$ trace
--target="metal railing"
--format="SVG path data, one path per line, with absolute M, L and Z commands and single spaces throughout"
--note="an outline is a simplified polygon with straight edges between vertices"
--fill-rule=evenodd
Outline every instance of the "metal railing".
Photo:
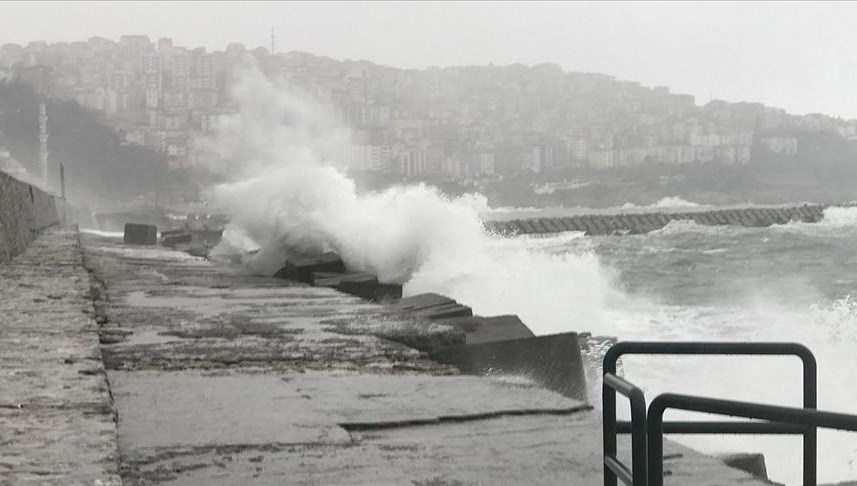
M 663 355 L 790 355 L 799 357 L 803 364 L 803 410 L 811 410 L 817 407 L 817 367 L 815 358 L 805 346 L 794 343 L 738 343 L 716 342 L 620 342 L 609 349 L 603 361 L 602 409 L 603 419 L 604 486 L 617 486 L 617 478 L 632 486 L 655 486 L 645 479 L 653 477 L 653 461 L 660 460 L 662 475 L 662 457 L 655 459 L 648 443 L 652 440 L 646 414 L 639 411 L 646 409 L 644 395 L 640 389 L 616 375 L 616 365 L 619 357 L 628 354 Z M 794 434 L 803 436 L 804 462 L 804 486 L 815 485 L 817 444 L 816 429 L 813 425 L 775 422 L 745 421 L 681 421 L 665 422 L 661 420 L 659 426 L 660 433 L 689 434 Z M 617 433 L 632 433 L 632 466 L 631 471 L 617 459 Z M 631 399 L 631 422 L 616 422 L 616 395 L 617 391 Z
M 605 477 L 604 486 L 617 486 L 617 478 L 629 485 L 642 485 L 647 479 L 647 442 L 646 435 L 647 431 L 646 406 L 644 395 L 641 389 L 626 380 L 611 373 L 605 373 L 603 379 L 602 399 L 604 404 L 603 437 Z M 617 444 L 615 430 L 616 405 L 615 400 L 615 392 L 621 393 L 630 400 L 631 414 L 632 453 L 632 470 L 617 459 Z M 606 416 L 613 416 L 613 422 L 608 422 Z M 614 433 L 608 432 L 611 426 Z M 608 410 L 608 402 L 612 408 Z M 608 393 L 613 399 L 607 398 Z
M 667 393 L 658 396 L 652 401 L 647 417 L 648 481 L 647 486 L 663 486 L 663 436 L 665 429 L 663 414 L 668 409 L 674 409 L 771 421 L 763 425 L 794 427 L 815 433 L 817 427 L 857 432 L 857 415 L 853 415 L 802 408 L 796 408 L 684 395 Z M 808 458 L 804 456 L 804 486 L 816 486 L 816 476 L 806 478 L 806 464 L 811 461 L 814 469 L 816 457 Z

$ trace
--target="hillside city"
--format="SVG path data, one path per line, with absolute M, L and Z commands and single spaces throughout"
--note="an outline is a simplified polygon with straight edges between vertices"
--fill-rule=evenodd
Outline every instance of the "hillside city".
M 857 141 L 857 120 L 846 121 L 822 115 L 795 116 L 763 104 L 711 101 L 700 107 L 692 96 L 672 93 L 665 87 L 650 88 L 602 74 L 565 72 L 554 64 L 437 68 L 409 70 L 381 66 L 365 61 L 340 61 L 299 52 L 275 53 L 264 47 L 249 50 L 240 44 L 231 44 L 223 51 L 179 47 L 166 37 L 154 42 L 144 35 L 125 35 L 117 42 L 98 37 L 70 43 L 31 42 L 25 46 L 7 43 L 0 48 L 0 78 L 31 84 L 43 96 L 72 100 L 103 114 L 126 142 L 151 147 L 166 155 L 173 169 L 194 164 L 193 138 L 213 131 L 218 116 L 234 111 L 229 94 L 242 57 L 253 56 L 267 76 L 308 93 L 332 108 L 330 117 L 349 126 L 354 133 L 345 160 L 350 168 L 412 176 L 431 175 L 458 178 L 511 174 L 526 170 L 537 173 L 564 168 L 604 169 L 652 164 L 681 164 L 714 161 L 730 164 L 748 164 L 754 142 L 770 152 L 788 154 L 797 152 L 797 131 L 830 131 Z
M 555 64 L 399 69 L 361 60 L 337 60 L 307 53 L 274 51 L 275 46 L 250 49 L 234 42 L 221 51 L 176 46 L 169 37 L 154 41 L 145 35 L 124 35 L 117 42 L 97 36 L 78 42 L 11 44 L 0 45 L 0 170 L 39 181 L 44 172 L 38 145 L 38 104 L 47 102 L 60 112 L 47 113 L 48 125 L 65 124 L 47 140 L 52 162 L 45 182 L 58 188 L 60 160 L 73 164 L 71 191 L 95 195 L 103 206 L 125 194 L 155 202 L 166 197 L 179 201 L 200 201 L 201 189 L 213 181 L 207 171 L 212 154 L 199 147 L 198 138 L 215 133 L 220 117 L 239 111 L 231 93 L 247 64 L 254 64 L 273 82 L 318 101 L 330 123 L 349 127 L 349 142 L 334 154 L 335 162 L 372 190 L 401 182 L 428 181 L 449 195 L 480 191 L 492 205 L 544 206 L 565 205 L 610 206 L 629 201 L 648 203 L 673 194 L 719 204 L 758 201 L 852 199 L 851 172 L 857 170 L 857 121 L 816 114 L 799 116 L 759 103 L 710 100 L 702 104 L 692 96 L 596 73 L 567 72 Z

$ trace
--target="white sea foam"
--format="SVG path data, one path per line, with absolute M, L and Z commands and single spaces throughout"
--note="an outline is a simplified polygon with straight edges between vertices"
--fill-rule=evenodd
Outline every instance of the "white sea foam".
M 604 319 L 608 301 L 622 296 L 611 287 L 611 276 L 592 251 L 555 253 L 552 249 L 565 246 L 579 234 L 567 233 L 546 238 L 503 239 L 485 233 L 479 214 L 488 209 L 484 196 L 470 195 L 451 200 L 427 185 L 396 187 L 377 193 L 358 194 L 352 181 L 339 172 L 332 158 L 347 134 L 323 116 L 326 110 L 289 91 L 273 85 L 256 71 L 247 72 L 233 95 L 240 111 L 220 124 L 216 136 L 200 144 L 219 156 L 217 168 L 231 179 L 210 191 L 216 205 L 226 208 L 231 219 L 218 254 L 260 248 L 249 261 L 254 269 L 271 275 L 289 253 L 331 250 L 340 254 L 349 268 L 373 272 L 383 281 L 404 283 L 405 294 L 431 291 L 447 294 L 469 305 L 479 314 L 517 313 L 537 334 L 582 329 Z
M 646 208 L 655 209 L 684 208 L 696 208 L 711 207 L 706 205 L 686 200 L 678 196 L 667 196 L 650 205 L 638 205 L 634 203 L 627 202 L 618 207 L 621 209 L 642 209 Z
M 857 207 L 844 207 L 832 206 L 834 207 L 829 207 L 824 210 L 824 218 L 821 223 L 826 226 L 843 227 L 857 227 Z

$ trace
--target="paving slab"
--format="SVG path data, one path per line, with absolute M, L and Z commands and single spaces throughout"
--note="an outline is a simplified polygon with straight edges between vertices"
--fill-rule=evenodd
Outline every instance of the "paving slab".
M 159 484 L 199 486 L 214 484 L 295 485 L 548 485 L 602 486 L 603 480 L 600 463 L 600 425 L 596 413 L 578 413 L 570 415 L 554 414 L 497 417 L 480 420 L 445 422 L 434 425 L 351 432 L 352 442 L 348 444 L 271 444 L 239 447 L 179 448 L 168 451 L 152 451 L 137 458 L 135 474 L 139 481 L 153 481 Z M 665 463 L 666 484 L 670 486 L 715 486 L 734 485 L 757 486 L 769 484 L 675 443 L 668 443 L 665 452 L 669 458 Z
M 110 372 L 113 394 L 121 411 L 120 426 L 123 450 L 132 450 L 159 447 L 285 443 L 347 444 L 352 441 L 342 424 L 353 424 L 354 428 L 369 428 L 383 424 L 435 423 L 444 419 L 538 411 L 570 411 L 590 408 L 585 404 L 519 380 L 488 379 L 474 376 L 375 375 L 336 372 L 272 373 L 260 370 L 230 371 L 225 373 L 193 372 Z

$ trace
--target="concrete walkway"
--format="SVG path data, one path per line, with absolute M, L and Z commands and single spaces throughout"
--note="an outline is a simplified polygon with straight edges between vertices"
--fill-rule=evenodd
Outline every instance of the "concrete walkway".
M 522 378 L 461 376 L 455 369 L 427 360 L 417 346 L 456 339 L 452 329 L 422 321 L 388 317 L 379 307 L 328 289 L 297 286 L 278 280 L 245 276 L 194 257 L 161 249 L 121 247 L 116 241 L 86 236 L 86 262 L 105 288 L 96 306 L 104 331 L 104 356 L 119 411 L 120 446 L 125 484 L 394 485 L 537 484 L 601 485 L 600 421 L 586 404 L 536 387 Z M 668 448 L 670 485 L 764 484 L 713 459 L 671 443 Z
M 49 233 L 10 266 L 0 266 L 4 295 L 0 352 L 0 484 L 43 484 L 117 484 L 116 430 L 100 354 L 105 364 L 118 414 L 119 472 L 125 484 L 382 485 L 559 484 L 590 486 L 601 485 L 600 425 L 597 414 L 585 404 L 540 388 L 519 377 L 464 377 L 453 368 L 430 361 L 417 349 L 460 338 L 453 329 L 419 320 L 389 317 L 381 308 L 328 289 L 293 286 L 274 279 L 251 277 L 184 254 L 155 248 L 123 247 L 119 241 L 83 234 L 84 259 L 73 234 Z M 765 484 L 710 458 L 669 442 L 667 449 L 669 485 Z M 99 354 L 95 322 L 102 342 Z M 80 262 L 92 271 L 90 279 Z

